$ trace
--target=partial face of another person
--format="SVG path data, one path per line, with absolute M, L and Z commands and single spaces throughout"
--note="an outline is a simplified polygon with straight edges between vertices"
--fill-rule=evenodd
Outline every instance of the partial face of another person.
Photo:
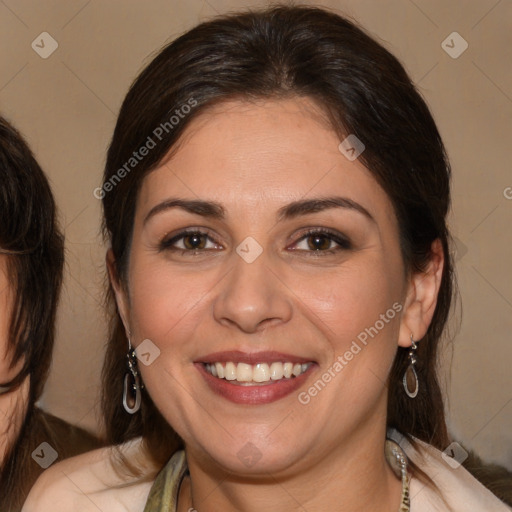
M 370 433 L 380 433 L 385 426 L 387 379 L 398 345 L 408 346 L 411 332 L 417 339 L 425 334 L 427 324 L 418 318 L 413 282 L 405 270 L 399 243 L 399 230 L 393 207 L 386 193 L 359 160 L 350 161 L 338 148 L 340 140 L 315 103 L 305 98 L 254 102 L 231 101 L 205 111 L 190 123 L 175 155 L 146 177 L 138 196 L 126 285 L 117 288 L 117 298 L 125 325 L 135 346 L 145 343 L 140 367 L 145 385 L 161 413 L 184 439 L 189 454 L 241 474 L 294 473 L 335 455 L 339 447 L 364 440 Z
M 8 343 L 9 339 L 9 333 L 13 304 L 13 288 L 8 275 L 8 260 L 6 255 L 0 254 L 0 383 L 7 382 L 13 379 L 21 369 L 22 361 L 15 365 L 11 368 L 13 352 Z M 28 392 L 28 381 L 15 391 L 2 393 L 3 390 L 0 385 L 0 468 L 8 451 L 20 428 L 23 409 L 19 407 L 18 401 L 20 397 L 20 393 L 25 396 Z
M 0 382 L 5 382 L 12 379 L 16 375 L 15 370 L 9 368 L 12 356 L 12 351 L 8 350 L 9 325 L 12 312 L 12 287 L 8 278 L 8 258 L 5 254 L 0 254 Z

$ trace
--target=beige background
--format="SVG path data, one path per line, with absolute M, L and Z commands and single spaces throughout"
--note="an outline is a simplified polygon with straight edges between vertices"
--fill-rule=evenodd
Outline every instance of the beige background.
M 132 80 L 159 47 L 191 26 L 213 15 L 265 2 L 245 2 L 238 0 L 155 0 L 146 2 L 131 0 L 6 0 L 0 1 L 0 109 L 25 135 L 52 182 L 67 240 L 67 264 L 65 284 L 59 315 L 58 336 L 52 373 L 43 399 L 44 406 L 57 415 L 91 429 L 97 429 L 98 383 L 105 339 L 105 323 L 102 311 L 103 259 L 105 250 L 99 237 L 100 205 L 92 192 L 100 183 L 105 152 L 120 104 Z M 451 157 L 454 173 L 452 229 L 458 241 L 457 263 L 462 300 L 462 325 L 455 337 L 451 377 L 448 383 L 450 426 L 465 448 L 476 448 L 484 457 L 512 467 L 512 229 L 512 176 L 510 158 L 512 115 L 512 78 L 510 56 L 512 44 L 512 2 L 508 0 L 449 1 L 445 0 L 333 0 L 319 3 L 354 17 L 401 59 L 431 107 Z M 43 32 L 48 32 L 58 43 L 58 48 L 48 59 L 42 59 L 30 45 Z M 455 60 L 440 45 L 455 30 L 470 44 L 467 50 Z

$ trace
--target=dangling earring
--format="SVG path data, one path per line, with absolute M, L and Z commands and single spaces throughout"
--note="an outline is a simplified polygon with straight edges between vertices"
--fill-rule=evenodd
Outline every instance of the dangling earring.
M 141 403 L 141 389 L 143 388 L 138 371 L 136 355 L 135 349 L 132 348 L 130 338 L 129 341 L 129 349 L 127 355 L 127 371 L 124 378 L 123 401 L 123 406 L 127 413 L 134 414 L 140 409 Z
M 417 396 L 419 387 L 419 382 L 415 367 L 416 359 L 415 350 L 418 348 L 411 333 L 411 348 L 409 351 L 409 364 L 405 372 L 403 379 L 403 385 L 406 393 L 410 398 L 414 398 Z

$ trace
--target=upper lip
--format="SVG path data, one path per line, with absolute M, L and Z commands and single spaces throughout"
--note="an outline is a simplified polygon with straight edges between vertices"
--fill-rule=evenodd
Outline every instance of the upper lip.
M 274 351 L 261 351 L 248 353 L 236 350 L 212 353 L 199 358 L 194 362 L 199 363 L 232 362 L 251 364 L 281 362 L 299 363 L 299 364 L 311 362 L 313 361 L 311 359 L 300 357 L 294 355 L 282 353 Z

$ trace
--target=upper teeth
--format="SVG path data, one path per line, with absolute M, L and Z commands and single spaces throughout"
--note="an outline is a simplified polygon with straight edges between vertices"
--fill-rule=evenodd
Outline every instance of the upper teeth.
M 217 362 L 205 364 L 206 371 L 216 377 L 223 378 L 230 381 L 247 382 L 254 382 L 258 383 L 279 380 L 283 378 L 287 378 L 296 377 L 303 373 L 310 367 L 311 363 L 295 364 L 288 362 L 274 362 L 270 364 L 264 363 L 260 363 L 253 365 L 242 363 L 227 362 L 225 363 Z

